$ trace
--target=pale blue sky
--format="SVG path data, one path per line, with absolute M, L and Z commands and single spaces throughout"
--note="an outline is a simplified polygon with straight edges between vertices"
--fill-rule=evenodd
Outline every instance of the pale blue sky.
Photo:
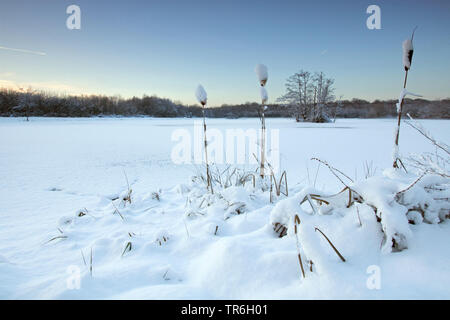
M 265 63 L 269 69 L 268 91 L 271 103 L 283 93 L 285 79 L 297 70 L 322 71 L 336 79 L 336 94 L 345 98 L 384 99 L 397 98 L 402 85 L 403 73 L 401 58 L 401 43 L 418 26 L 414 40 L 415 52 L 408 87 L 411 91 L 420 93 L 429 99 L 450 97 L 450 1 L 411 1 L 407 0 L 385 1 L 237 1 L 233 0 L 185 1 L 166 0 L 162 1 L 22 0 L 0 0 L 0 46 L 42 52 L 46 55 L 13 51 L 0 48 L 0 86 L 27 85 L 72 93 L 96 93 L 128 97 L 154 94 L 191 104 L 195 103 L 194 90 L 200 82 L 208 92 L 210 106 L 259 100 L 259 90 L 254 70 L 256 63 Z M 67 30 L 66 25 L 66 7 L 74 3 L 81 7 L 81 30 Z M 372 3 L 381 7 L 381 30 L 367 30 L 366 25 L 366 9 Z

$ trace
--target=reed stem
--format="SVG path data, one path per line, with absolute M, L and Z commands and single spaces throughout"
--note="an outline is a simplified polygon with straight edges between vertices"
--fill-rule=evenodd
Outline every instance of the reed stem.
M 398 119 L 396 135 L 395 140 L 395 144 L 396 148 L 398 148 L 399 142 L 399 136 L 401 120 L 402 112 L 404 97 L 402 97 L 402 99 L 400 102 L 398 113 Z M 406 89 L 407 80 L 408 74 L 408 70 L 405 70 L 405 74 L 404 81 L 403 89 Z M 396 158 L 395 160 L 394 158 L 393 167 L 395 168 L 399 168 L 398 162 L 398 158 Z
M 265 165 L 264 167 L 265 159 L 265 133 L 266 129 L 265 122 L 264 107 L 264 103 L 262 103 L 261 122 L 261 151 L 260 170 L 260 174 L 261 178 L 264 178 L 265 174 Z
M 206 129 L 205 110 L 205 106 L 206 105 L 202 104 L 203 106 L 202 111 L 203 115 L 203 119 L 204 139 L 204 144 L 205 156 L 206 168 L 207 184 L 207 188 L 210 189 L 212 194 L 214 193 L 213 190 L 211 182 L 211 177 L 210 173 L 208 160 L 207 143 L 207 138 L 206 134 L 207 128 Z

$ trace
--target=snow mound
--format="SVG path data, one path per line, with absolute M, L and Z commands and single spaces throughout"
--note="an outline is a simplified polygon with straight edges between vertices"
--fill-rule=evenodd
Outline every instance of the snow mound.
M 367 279 L 367 268 L 382 267 L 389 291 L 381 297 L 405 297 L 405 286 L 416 277 L 400 274 L 406 260 L 415 263 L 417 269 L 424 260 L 430 258 L 423 246 L 438 246 L 445 251 L 445 241 L 436 244 L 426 237 L 434 230 L 431 226 L 448 229 L 448 223 L 444 224 L 449 212 L 449 180 L 435 175 L 423 177 L 417 182 L 417 176 L 387 169 L 382 175 L 350 184 L 337 194 L 326 194 L 314 188 L 293 187 L 289 197 L 281 195 L 272 204 L 269 192 L 260 188 L 261 182 L 215 187 L 212 195 L 195 176 L 190 183 L 141 195 L 135 194 L 131 201 L 124 201 L 121 197 L 108 203 L 103 200 L 98 208 L 78 210 L 73 216 L 62 219 L 56 237 L 45 246 L 62 246 L 67 250 L 76 250 L 81 253 L 80 261 L 82 288 L 75 291 L 60 285 L 52 286 L 52 298 L 94 298 L 98 297 L 129 298 L 185 298 L 191 294 L 197 298 L 255 299 L 288 298 L 380 298 L 380 292 L 368 290 Z M 442 292 L 435 288 L 433 292 L 442 296 Z M 287 232 L 277 232 L 282 225 Z M 401 252 L 397 259 L 392 252 Z

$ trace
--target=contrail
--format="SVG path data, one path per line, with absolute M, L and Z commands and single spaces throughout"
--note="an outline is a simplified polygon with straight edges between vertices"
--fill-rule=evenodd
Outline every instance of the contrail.
M 0 49 L 12 51 L 26 53 L 34 54 L 44 56 L 47 54 L 44 52 L 35 51 L 29 50 L 24 49 L 12 48 L 1 46 L 0 45 Z

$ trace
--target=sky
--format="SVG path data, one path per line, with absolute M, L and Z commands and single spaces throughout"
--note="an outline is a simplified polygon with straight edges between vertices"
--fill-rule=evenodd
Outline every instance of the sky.
M 196 104 L 194 92 L 198 84 L 202 84 L 208 92 L 209 106 L 259 101 L 259 86 L 254 70 L 256 63 L 266 64 L 270 73 L 267 87 L 270 103 L 283 94 L 286 77 L 302 69 L 313 72 L 320 71 L 335 79 L 335 95 L 344 99 L 360 98 L 368 100 L 397 98 L 402 87 L 404 74 L 402 63 L 402 41 L 410 36 L 416 25 L 413 63 L 408 78 L 408 89 L 429 99 L 450 98 L 450 0 L 411 1 L 407 0 L 373 1 L 321 1 L 209 0 L 205 1 L 189 0 L 106 1 L 100 0 L 0 0 L 0 87 L 29 86 L 58 93 L 119 95 L 125 98 L 134 96 L 157 95 L 187 104 Z M 81 8 L 81 30 L 71 30 L 66 27 L 67 7 L 74 4 Z M 381 30 L 369 30 L 366 25 L 368 5 L 377 4 L 381 10 Z

